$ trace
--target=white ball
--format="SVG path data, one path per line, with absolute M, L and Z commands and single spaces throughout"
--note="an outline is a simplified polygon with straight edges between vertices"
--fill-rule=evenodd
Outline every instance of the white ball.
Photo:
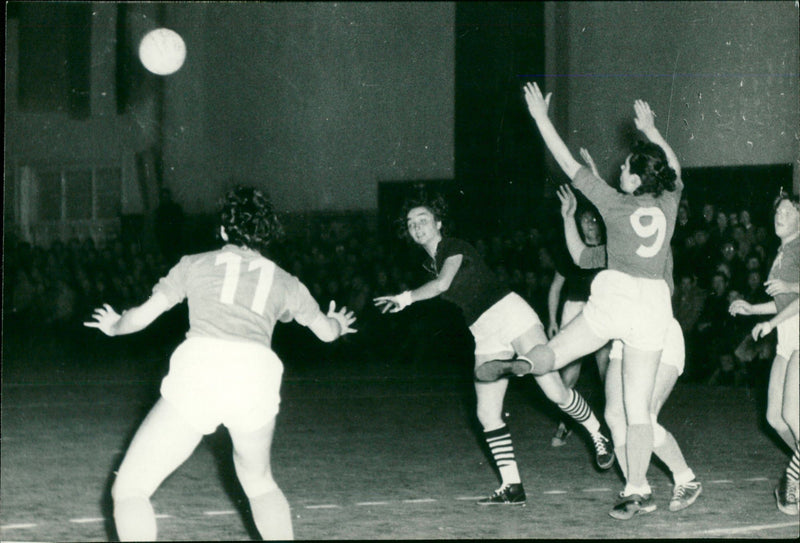
M 146 69 L 157 75 L 170 75 L 180 69 L 184 62 L 186 55 L 186 46 L 180 35 L 169 28 L 158 28 L 146 34 L 141 41 L 138 50 L 140 60 Z

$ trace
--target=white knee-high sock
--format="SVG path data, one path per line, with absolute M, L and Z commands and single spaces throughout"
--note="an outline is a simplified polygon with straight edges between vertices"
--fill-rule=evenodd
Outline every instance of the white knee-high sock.
M 129 497 L 114 501 L 114 519 L 118 537 L 122 541 L 155 541 L 157 536 L 157 530 L 155 514 L 149 499 L 145 497 Z
M 288 502 L 280 489 L 276 487 L 275 489 L 257 497 L 249 498 L 250 506 L 257 529 L 264 540 L 293 540 L 293 531 L 290 507 Z

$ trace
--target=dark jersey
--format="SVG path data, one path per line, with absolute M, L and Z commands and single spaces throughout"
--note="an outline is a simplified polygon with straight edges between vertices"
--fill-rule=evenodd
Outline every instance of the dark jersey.
M 565 277 L 565 282 L 561 292 L 561 299 L 565 301 L 584 302 L 588 300 L 591 288 L 591 283 L 594 278 L 605 266 L 599 267 L 592 269 L 585 269 L 580 267 L 575 264 L 566 248 L 562 245 L 558 249 L 554 250 L 552 255 L 556 269 L 561 276 Z
M 463 312 L 467 325 L 472 325 L 486 310 L 512 291 L 505 285 L 501 284 L 496 276 L 486 264 L 474 248 L 466 242 L 455 238 L 444 237 L 438 244 L 436 254 L 433 260 L 433 273 L 438 276 L 444 262 L 448 258 L 453 256 L 462 255 L 462 263 L 448 290 L 442 294 L 441 298 L 458 306 Z

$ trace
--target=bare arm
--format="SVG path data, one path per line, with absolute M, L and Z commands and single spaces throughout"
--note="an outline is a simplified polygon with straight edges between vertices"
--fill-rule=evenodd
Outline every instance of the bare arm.
M 634 104 L 634 108 L 636 115 L 634 121 L 637 128 L 653 143 L 662 148 L 666 155 L 669 166 L 673 169 L 678 177 L 681 178 L 681 167 L 677 157 L 672 149 L 655 126 L 654 121 L 655 116 L 647 102 L 640 100 L 636 100 Z
M 556 130 L 548 116 L 549 103 L 552 93 L 548 93 L 547 98 L 543 97 L 538 85 L 534 82 L 530 82 L 525 85 L 524 91 L 530 114 L 536 123 L 545 143 L 556 161 L 567 176 L 571 180 L 581 166 L 574 158 Z
M 775 279 L 771 279 L 765 282 L 766 292 L 771 296 L 783 293 L 791 293 L 800 294 L 800 283 L 790 283 L 777 278 Z
M 382 307 L 382 314 L 388 311 L 393 312 L 398 312 L 415 302 L 433 298 L 448 290 L 463 261 L 463 255 L 454 255 L 447 258 L 444 262 L 438 276 L 434 279 L 413 290 L 406 291 L 398 295 L 377 297 L 373 300 L 376 306 Z
M 561 185 L 557 190 L 557 195 L 561 203 L 561 213 L 563 220 L 565 237 L 568 250 L 573 261 L 579 266 L 581 253 L 587 248 L 580 236 L 574 217 L 577 205 L 577 200 L 568 185 Z
M 729 307 L 729 312 L 732 316 L 741 315 L 756 315 L 775 314 L 777 309 L 774 301 L 771 301 L 754 305 L 741 299 L 732 302 Z
M 335 302 L 332 300 L 329 305 L 329 309 L 326 315 L 321 313 L 307 327 L 321 340 L 325 342 L 331 342 L 346 334 L 354 333 L 358 331 L 350 327 L 356 320 L 352 311 L 348 312 L 346 307 L 342 307 L 339 311 L 335 311 Z
M 561 292 L 565 283 L 565 277 L 556 271 L 548 293 L 549 324 L 547 330 L 548 337 L 552 337 L 558 332 L 557 311 Z
M 800 299 L 796 299 L 790 303 L 782 310 L 776 314 L 776 316 L 769 320 L 756 324 L 751 333 L 754 340 L 756 340 L 767 335 L 782 322 L 796 315 L 800 312 Z
M 170 307 L 169 303 L 165 295 L 159 292 L 154 294 L 143 304 L 125 311 L 120 316 L 108 303 L 96 309 L 93 315 L 93 321 L 83 322 L 86 327 L 97 328 L 105 334 L 109 336 L 125 335 L 137 332 L 145 328 Z

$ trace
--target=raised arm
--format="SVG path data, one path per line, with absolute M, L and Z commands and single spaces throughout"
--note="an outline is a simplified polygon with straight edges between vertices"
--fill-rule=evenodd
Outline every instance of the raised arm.
M 398 295 L 384 296 L 377 297 L 373 299 L 375 306 L 381 307 L 382 313 L 390 312 L 394 313 L 402 310 L 415 302 L 433 298 L 448 290 L 463 261 L 463 255 L 458 254 L 446 258 L 438 275 L 436 278 L 415 289 L 406 291 Z
M 552 93 L 548 93 L 546 99 L 535 82 L 530 82 L 525 85 L 524 92 L 530 114 L 536 123 L 545 143 L 558 164 L 569 178 L 571 180 L 580 167 L 559 135 L 548 116 L 548 108 Z
M 577 205 L 577 200 L 574 194 L 571 190 L 568 185 L 564 184 L 557 189 L 557 195 L 561 203 L 561 213 L 563 220 L 564 230 L 567 247 L 572 260 L 579 266 L 581 254 L 587 247 L 581 237 L 574 217 Z
M 653 143 L 662 148 L 666 155 L 669 166 L 673 169 L 678 177 L 681 178 L 681 168 L 677 157 L 672 149 L 655 126 L 654 120 L 655 116 L 647 102 L 640 100 L 636 100 L 634 104 L 635 115 L 634 122 L 637 128 Z
M 137 332 L 145 328 L 170 307 L 169 301 L 164 294 L 157 292 L 141 305 L 125 311 L 120 316 L 108 303 L 96 309 L 93 315 L 93 321 L 83 322 L 84 326 L 97 328 L 105 334 L 109 336 L 125 335 Z

